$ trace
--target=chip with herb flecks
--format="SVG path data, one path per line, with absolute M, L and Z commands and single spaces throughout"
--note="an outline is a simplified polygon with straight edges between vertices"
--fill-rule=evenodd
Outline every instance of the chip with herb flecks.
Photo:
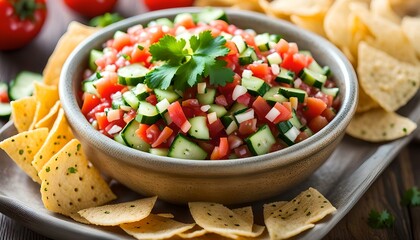
M 313 188 L 309 188 L 308 190 L 302 192 L 292 200 L 282 205 L 277 203 L 280 207 L 276 208 L 270 208 L 271 212 L 266 211 L 265 215 L 269 217 L 264 219 L 267 228 L 271 239 L 282 239 L 289 238 L 315 226 L 314 223 L 322 219 L 327 215 L 336 211 L 336 209 L 323 195 Z
M 41 183 L 41 181 L 38 176 L 38 173 L 32 165 L 31 163 L 34 156 L 36 154 L 43 144 L 48 135 L 48 130 L 49 129 L 45 128 L 38 129 L 22 132 L 18 134 L 4 140 L 0 142 L 0 146 L 20 168 L 36 182 Z
M 26 97 L 13 101 L 11 101 L 12 115 L 13 122 L 18 132 L 23 132 L 29 130 L 34 118 L 36 107 L 36 102 L 35 97 L 31 96 L 32 97 Z
M 49 129 L 51 129 L 57 116 L 61 105 L 59 99 L 53 106 L 50 110 L 48 114 L 41 119 L 35 124 L 35 128 L 38 128 L 45 127 Z
M 35 112 L 33 120 L 29 129 L 34 129 L 36 124 L 40 120 L 46 116 L 49 112 L 50 110 L 59 99 L 58 90 L 56 86 L 49 86 L 43 83 L 35 81 L 33 84 L 34 84 L 34 95 L 36 102 L 37 106 Z
M 60 109 L 57 117 L 54 123 L 53 127 L 50 131 L 46 140 L 40 150 L 35 154 L 32 164 L 38 172 L 40 171 L 44 164 L 55 154 L 67 143 L 74 137 L 68 124 L 66 118 L 62 109 Z
M 418 126 L 414 122 L 409 119 L 399 115 L 393 112 L 387 112 L 382 109 L 375 109 L 370 111 L 358 114 L 354 116 L 346 130 L 346 133 L 353 137 L 367 141 L 374 142 L 378 142 L 394 140 L 405 136 L 411 133 Z
M 150 215 L 142 220 L 137 222 L 121 224 L 120 227 L 126 232 L 134 237 L 138 239 L 150 240 L 151 239 L 163 239 L 172 237 L 194 227 L 195 224 L 188 224 L 179 222 L 172 219 L 159 216 L 154 214 L 150 214 Z
M 263 215 L 264 219 L 266 219 L 270 217 L 276 210 L 280 208 L 288 202 L 286 201 L 277 201 L 279 202 L 274 202 L 266 204 L 263 205 Z
M 70 216 L 80 210 L 104 204 L 116 198 L 116 197 L 102 177 L 100 173 L 86 158 L 80 143 L 76 138 L 69 142 L 56 154 L 46 163 L 38 174 L 42 182 L 40 191 L 44 205 L 48 210 L 68 216 Z
M 146 198 L 128 202 L 89 208 L 78 211 L 79 214 L 86 219 L 91 223 L 96 225 L 107 226 L 116 226 L 125 223 L 137 222 L 147 217 L 151 212 L 156 201 L 157 197 L 149 197 L 151 198 Z

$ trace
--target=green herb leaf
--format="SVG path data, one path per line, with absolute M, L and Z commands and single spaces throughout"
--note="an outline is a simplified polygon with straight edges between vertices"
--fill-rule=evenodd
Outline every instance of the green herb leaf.
M 406 190 L 402 198 L 401 203 L 402 205 L 407 206 L 411 205 L 412 206 L 419 206 L 420 204 L 420 192 L 417 187 L 413 187 L 407 190 Z
M 210 31 L 204 31 L 197 36 L 193 36 L 187 41 L 184 39 L 177 40 L 174 36 L 167 35 L 160 39 L 158 43 L 152 45 L 149 50 L 152 55 L 152 61 L 163 61 L 166 63 L 157 67 L 147 74 L 145 82 L 151 88 L 156 88 L 167 89 L 173 81 L 174 89 L 183 90 L 188 86 L 191 87 L 200 82 L 205 78 L 210 77 L 211 84 L 224 86 L 228 82 L 233 82 L 234 71 L 226 67 L 226 62 L 216 58 L 227 55 L 229 49 L 225 46 L 226 40 L 221 36 L 213 38 Z
M 116 22 L 121 21 L 119 20 L 125 19 L 117 13 L 105 13 L 104 15 L 98 16 L 90 20 L 89 25 L 95 27 L 104 27 Z
M 394 224 L 395 220 L 394 216 L 390 214 L 387 210 L 383 210 L 380 214 L 379 212 L 375 210 L 371 210 L 370 214 L 369 212 L 368 225 L 371 227 L 375 229 L 388 228 L 392 228 Z

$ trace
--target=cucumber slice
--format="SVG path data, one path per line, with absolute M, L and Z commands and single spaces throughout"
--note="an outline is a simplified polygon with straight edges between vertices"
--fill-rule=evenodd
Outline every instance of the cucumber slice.
M 217 118 L 221 118 L 223 116 L 227 114 L 227 111 L 223 106 L 215 104 L 210 104 L 210 109 L 208 111 L 209 113 L 216 112 Z
M 279 92 L 281 94 L 287 98 L 293 97 L 297 97 L 299 103 L 300 101 L 302 104 L 307 96 L 307 92 L 303 90 L 294 88 L 280 87 Z
M 134 63 L 134 64 L 129 65 L 118 69 L 117 73 L 118 75 L 118 83 L 124 85 L 132 86 L 136 86 L 138 83 L 142 83 L 144 80 L 146 75 L 149 71 L 149 69 L 138 63 Z
M 258 60 L 258 58 L 256 54 L 254 49 L 252 48 L 246 48 L 245 51 L 240 54 L 239 58 L 239 62 L 241 66 L 247 65 L 253 63 L 253 62 Z
M 221 119 L 223 126 L 224 124 L 225 130 L 228 135 L 232 133 L 238 129 L 238 125 L 237 125 L 235 120 L 234 120 L 233 116 L 229 115 L 230 116 L 223 116 Z
M 168 156 L 169 150 L 168 148 L 150 148 L 149 151 L 149 153 L 160 156 Z
M 280 40 L 282 37 L 282 35 L 276 34 L 270 34 L 270 42 L 273 42 L 277 44 Z
M 139 127 L 139 122 L 134 119 L 128 123 L 121 132 L 121 136 L 125 142 L 127 146 L 143 151 L 149 151 L 150 147 L 151 146 L 147 143 L 136 134 L 136 132 Z
M 12 111 L 10 103 L 0 103 L 0 117 L 8 117 L 10 116 Z
M 149 95 L 148 91 L 147 93 L 147 88 L 145 84 L 139 83 L 132 89 L 131 90 L 138 100 L 145 100 Z
M 323 87 L 322 86 L 321 91 L 324 93 L 333 97 L 334 98 L 336 98 L 338 96 L 340 89 L 336 87 L 334 88 L 327 88 Z
M 251 95 L 258 96 L 263 96 L 270 88 L 270 86 L 263 80 L 259 78 L 253 76 L 249 78 L 242 78 L 242 81 L 241 85 L 248 89 Z
M 297 137 L 300 133 L 300 131 L 293 125 L 291 121 L 285 121 L 277 124 L 277 126 L 279 130 L 279 138 L 281 138 L 284 142 L 290 146 L 294 144 Z
M 270 65 L 274 65 L 278 64 L 277 65 L 282 63 L 282 59 L 279 53 L 275 52 L 267 56 L 267 60 Z
M 236 35 L 230 40 L 235 43 L 236 46 L 239 53 L 241 53 L 245 51 L 248 47 L 248 46 L 242 37 L 238 35 Z
M 93 48 L 90 52 L 89 57 L 89 67 L 92 71 L 96 71 L 97 67 L 96 63 L 95 63 L 97 59 L 101 58 L 104 54 L 102 51 L 94 49 Z
M 138 109 L 140 101 L 131 90 L 123 93 L 122 96 L 123 100 L 132 108 L 136 110 Z
M 195 139 L 208 140 L 210 139 L 210 135 L 209 130 L 207 126 L 207 117 L 203 116 L 198 116 L 196 117 L 190 118 L 189 121 L 191 125 L 191 128 L 189 129 L 188 134 Z
M 224 10 L 216 8 L 207 8 L 205 9 L 199 13 L 197 17 L 199 22 L 209 23 L 215 20 L 222 20 L 228 23 L 228 18 Z
M 149 22 L 147 26 L 149 27 L 158 25 L 162 26 L 166 26 L 172 28 L 173 28 L 174 25 L 172 21 L 167 18 L 160 18 L 153 21 Z
M 229 111 L 230 114 L 234 114 L 244 110 L 245 108 L 245 110 L 248 109 L 248 106 L 245 105 L 241 103 L 235 102 L 232 106 Z
M 154 89 L 154 94 L 155 92 L 158 101 L 162 101 L 163 99 L 167 99 L 170 103 L 175 102 L 179 97 L 180 99 L 180 95 L 178 94 L 174 91 L 168 88 L 167 90 L 158 89 Z
M 264 34 L 260 34 L 256 35 L 254 39 L 255 43 L 259 49 L 259 50 L 265 52 L 263 51 L 268 51 L 270 48 L 269 44 L 270 38 L 270 37 L 269 33 L 262 33 Z
M 168 156 L 171 157 L 185 159 L 202 160 L 206 159 L 207 155 L 208 155 L 206 151 L 205 151 L 197 144 L 193 142 L 183 135 L 182 134 L 178 134 L 174 140 L 169 150 Z
M 9 96 L 11 100 L 15 100 L 32 95 L 33 93 L 34 88 L 33 86 L 33 82 L 36 81 L 42 82 L 42 75 L 40 74 L 28 71 L 23 71 L 19 73 L 18 73 L 15 79 L 11 81 L 10 85 L 9 86 Z
M 276 141 L 268 125 L 265 125 L 261 127 L 260 126 L 259 130 L 247 138 L 245 140 L 246 143 L 251 152 L 255 155 L 260 155 L 265 154 L 269 152 L 272 146 Z
M 127 145 L 123 138 L 121 134 L 121 132 L 117 134 L 115 134 L 114 139 L 115 141 L 126 146 L 127 146 Z
M 294 125 L 297 129 L 301 129 L 303 126 L 298 117 L 297 116 L 296 112 L 293 108 L 292 114 L 292 118 L 288 120 L 292 123 L 293 127 Z
M 135 118 L 138 122 L 146 124 L 152 124 L 156 122 L 161 116 L 158 111 L 156 107 L 148 102 L 144 101 L 140 101 L 138 107 L 136 118 Z
M 276 86 L 269 89 L 263 96 L 263 97 L 267 102 L 271 104 L 275 104 L 277 102 L 285 102 L 289 100 L 281 94 L 279 92 L 280 86 Z
M 314 87 L 318 88 L 322 88 L 327 78 L 326 76 L 317 72 L 311 70 L 307 68 L 305 68 L 301 71 L 300 76 L 300 78 L 307 84 Z
M 288 70 L 283 68 L 281 68 L 280 72 L 276 78 L 276 81 L 279 82 L 290 84 L 293 84 L 295 75 L 294 72 Z
M 216 96 L 216 90 L 211 88 L 207 88 L 206 91 L 206 93 L 201 94 L 197 94 L 197 98 L 200 104 L 203 105 L 213 104 Z

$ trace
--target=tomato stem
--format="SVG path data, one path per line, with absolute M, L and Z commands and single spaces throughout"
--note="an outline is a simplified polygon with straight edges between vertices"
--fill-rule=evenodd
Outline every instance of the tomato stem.
M 35 0 L 17 0 L 19 1 L 14 1 L 13 5 L 14 7 L 15 13 L 18 17 L 19 15 L 20 20 L 25 20 L 27 19 L 34 20 L 34 12 L 39 9 L 45 9 L 45 4 L 40 3 L 36 3 Z

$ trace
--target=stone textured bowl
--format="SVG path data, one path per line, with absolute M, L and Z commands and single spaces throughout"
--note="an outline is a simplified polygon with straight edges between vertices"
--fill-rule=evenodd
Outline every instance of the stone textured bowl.
M 227 204 L 243 203 L 267 198 L 278 194 L 297 184 L 309 176 L 325 162 L 344 136 L 345 130 L 355 111 L 358 93 L 356 76 L 351 65 L 340 51 L 326 40 L 309 32 L 283 21 L 273 19 L 261 14 L 245 11 L 226 9 L 230 22 L 242 28 L 251 28 L 258 32 L 280 33 L 289 41 L 297 42 L 300 49 L 310 50 L 320 64 L 330 66 L 340 89 L 341 107 L 334 120 L 318 133 L 302 142 L 279 151 L 263 155 L 234 160 L 210 161 L 186 160 L 157 156 L 126 147 L 108 138 L 97 131 L 90 125 L 80 111 L 81 100 L 78 96 L 83 71 L 87 65 L 89 51 L 93 48 L 98 48 L 118 30 L 124 30 L 136 24 L 146 24 L 152 20 L 163 17 L 173 18 L 176 14 L 184 12 L 198 12 L 201 8 L 182 8 L 151 12 L 127 19 L 107 27 L 87 39 L 76 48 L 66 62 L 62 72 L 59 89 L 61 102 L 73 131 L 77 138 L 81 141 L 87 155 L 94 165 L 105 173 L 133 190 L 146 196 L 158 195 L 160 199 L 174 203 L 185 203 L 189 201 L 212 201 Z

